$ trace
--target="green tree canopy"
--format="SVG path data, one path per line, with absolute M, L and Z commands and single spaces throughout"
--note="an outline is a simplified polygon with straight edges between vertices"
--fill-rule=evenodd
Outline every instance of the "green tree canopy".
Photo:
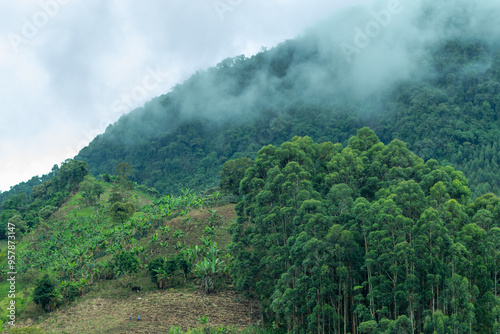
M 497 198 L 493 195 L 480 198 L 471 204 L 467 178 L 450 166 L 441 166 L 434 159 L 426 162 L 408 150 L 405 143 L 395 140 L 387 145 L 380 142 L 372 130 L 364 128 L 348 141 L 348 147 L 330 143 L 317 144 L 308 137 L 296 137 L 278 147 L 270 145 L 262 148 L 240 182 L 241 201 L 236 206 L 239 219 L 230 227 L 233 236 L 232 251 L 235 258 L 232 269 L 236 288 L 260 300 L 264 318 L 287 332 L 348 333 L 405 333 L 424 332 L 425 328 L 441 331 L 443 322 L 454 332 L 480 332 L 493 327 L 493 310 L 496 304 L 480 302 L 497 293 L 498 264 L 496 229 L 500 224 L 496 217 Z M 483 242 L 489 239 L 489 247 Z

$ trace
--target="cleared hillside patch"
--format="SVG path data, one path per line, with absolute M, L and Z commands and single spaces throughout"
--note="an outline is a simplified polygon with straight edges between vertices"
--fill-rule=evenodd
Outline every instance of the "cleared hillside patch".
M 56 310 L 37 326 L 31 318 L 20 322 L 18 327 L 38 327 L 47 333 L 160 333 L 167 332 L 173 325 L 186 329 L 200 326 L 199 318 L 205 315 L 208 319 L 208 326 L 213 327 L 225 326 L 229 327 L 236 326 L 241 329 L 246 328 L 257 320 L 257 314 L 252 314 L 252 309 L 249 301 L 242 301 L 239 295 L 231 291 L 225 291 L 212 295 L 205 295 L 198 291 L 180 291 L 166 290 L 133 294 L 124 299 L 100 298 L 87 298 L 74 305 Z M 136 320 L 139 315 L 142 321 Z M 128 320 L 131 314 L 133 320 Z

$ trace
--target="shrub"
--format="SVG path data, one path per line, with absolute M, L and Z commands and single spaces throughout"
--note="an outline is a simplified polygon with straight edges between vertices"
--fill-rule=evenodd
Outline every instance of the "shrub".
M 45 220 L 47 219 L 54 213 L 58 210 L 57 207 L 49 205 L 44 207 L 39 211 L 39 217 Z
M 157 257 L 149 262 L 148 266 L 148 270 L 150 275 L 151 282 L 156 283 L 157 283 L 157 274 L 163 269 L 164 265 L 164 258 L 162 257 Z
M 128 219 L 134 214 L 135 210 L 135 205 L 132 203 L 128 202 L 128 203 L 117 202 L 112 205 L 112 206 L 110 210 L 110 214 L 114 222 L 121 223 L 125 222 Z
M 123 252 L 114 256 L 114 264 L 116 268 L 125 273 L 129 273 L 134 272 L 136 271 L 140 263 L 139 259 L 131 254 L 130 252 Z
M 33 295 L 33 300 L 36 304 L 41 306 L 42 308 L 47 309 L 53 299 L 54 293 L 56 289 L 56 285 L 54 281 L 48 274 L 44 274 L 38 282 L 34 290 Z

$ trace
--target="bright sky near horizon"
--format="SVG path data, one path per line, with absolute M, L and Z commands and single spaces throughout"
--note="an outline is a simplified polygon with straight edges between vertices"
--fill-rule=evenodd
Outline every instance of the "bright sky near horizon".
M 294 38 L 304 30 L 342 6 L 361 1 L 343 0 L 331 1 L 321 0 L 310 2 L 295 0 L 192 0 L 188 2 L 179 0 L 138 2 L 130 0 L 39 0 L 2 2 L 0 14 L 0 99 L 2 106 L 0 117 L 0 191 L 8 190 L 13 185 L 50 171 L 53 165 L 73 157 L 96 136 L 123 114 L 142 105 L 153 97 L 166 93 L 198 70 L 214 66 L 223 59 L 243 54 L 250 56 L 260 51 L 263 46 L 269 48 L 286 39 Z

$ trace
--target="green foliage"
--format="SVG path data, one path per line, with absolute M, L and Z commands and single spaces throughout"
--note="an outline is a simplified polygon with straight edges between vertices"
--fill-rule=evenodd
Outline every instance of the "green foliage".
M 209 217 L 209 226 L 212 227 L 217 226 L 219 223 L 221 219 L 221 216 L 218 214 L 216 209 L 208 209 Z
M 221 172 L 220 188 L 224 191 L 231 193 L 235 195 L 239 195 L 239 189 L 240 181 L 243 179 L 246 169 L 254 163 L 250 159 L 243 157 L 243 158 L 227 161 L 225 162 Z
M 201 280 L 201 289 L 206 293 L 211 293 L 215 291 L 216 287 L 216 281 L 218 277 L 222 273 L 223 269 L 224 262 L 219 258 L 215 257 L 211 258 L 204 257 L 203 260 L 199 261 L 195 266 L 195 271 Z
M 109 212 L 113 220 L 114 221 L 118 223 L 123 223 L 130 218 L 134 214 L 135 210 L 135 206 L 133 203 L 127 202 L 129 203 L 115 202 L 111 207 Z
M 79 153 L 78 158 L 88 162 L 94 174 L 112 173 L 117 164 L 125 160 L 134 170 L 134 180 L 155 188 L 164 193 L 179 193 L 181 188 L 204 190 L 220 185 L 223 190 L 236 193 L 248 158 L 254 158 L 259 148 L 267 144 L 279 145 L 294 135 L 309 136 L 318 142 L 331 141 L 346 144 L 348 139 L 359 128 L 368 124 L 375 130 L 385 144 L 397 139 L 405 141 L 410 149 L 424 159 L 435 159 L 442 165 L 451 165 L 463 171 L 470 181 L 471 194 L 474 198 L 488 192 L 500 195 L 500 176 L 497 169 L 500 164 L 498 140 L 500 129 L 498 109 L 500 92 L 498 81 L 500 62 L 496 61 L 500 47 L 494 43 L 484 43 L 464 37 L 443 42 L 430 48 L 428 54 L 422 56 L 422 72 L 434 73 L 422 80 L 408 79 L 392 86 L 388 92 L 379 92 L 363 99 L 340 88 L 343 76 L 331 69 L 335 67 L 319 56 L 321 52 L 315 38 L 290 40 L 250 58 L 240 57 L 225 60 L 215 68 L 198 73 L 171 92 L 154 99 L 144 106 L 126 115 Z M 295 69 L 310 68 L 310 64 L 317 64 L 328 78 L 325 85 L 297 81 Z M 352 141 L 348 146 L 358 150 L 365 148 Z M 248 101 L 248 95 L 262 97 Z M 366 145 L 371 145 L 372 138 L 366 137 Z M 266 84 L 254 84 L 264 79 Z M 210 87 L 210 94 L 205 91 L 205 87 Z
M 53 178 L 59 170 L 58 165 L 54 165 L 51 172 L 40 177 L 38 176 L 33 176 L 30 180 L 26 182 L 22 182 L 14 186 L 8 191 L 0 192 L 0 214 L 4 207 L 4 203 L 11 200 L 23 193 L 25 195 L 20 195 L 22 197 L 26 196 L 28 201 L 34 187 L 43 183 Z
M 376 333 L 377 327 L 378 327 L 378 323 L 376 321 L 372 320 L 365 322 L 359 324 L 358 329 L 359 332 L 362 333 Z
M 205 226 L 205 228 L 203 232 L 205 235 L 210 236 L 214 236 L 216 234 L 215 229 L 215 227 L 213 226 Z
M 21 215 L 15 215 L 8 220 L 8 226 L 15 226 L 17 237 L 21 237 L 20 236 L 22 232 L 26 232 L 27 226 L 26 222 L 23 220 Z
M 129 190 L 133 188 L 133 184 L 130 180 L 130 179 L 133 175 L 132 168 L 128 163 L 122 162 L 117 165 L 115 172 L 115 176 L 116 176 L 121 187 L 126 190 Z
M 215 292 L 217 288 L 223 284 L 223 280 L 224 274 L 228 271 L 229 267 L 227 263 L 222 259 L 223 257 L 222 251 L 217 248 L 217 243 L 213 243 L 206 237 L 204 244 L 204 249 L 200 250 L 196 248 L 192 248 L 188 250 L 189 257 L 194 264 L 194 272 L 201 282 L 200 286 L 203 292 L 206 294 Z
M 102 177 L 102 181 L 107 182 L 105 183 L 110 183 L 112 182 L 112 178 L 108 172 L 107 172 L 103 174 Z
M 139 259 L 133 255 L 129 252 L 123 252 L 116 254 L 113 259 L 114 265 L 120 272 L 125 273 L 131 273 L 136 272 L 140 263 Z
M 148 270 L 150 275 L 151 282 L 156 283 L 158 282 L 158 275 L 159 273 L 163 273 L 165 265 L 165 262 L 164 257 L 159 256 L 149 262 L 148 266 Z
M 125 201 L 125 197 L 118 187 L 115 186 L 113 187 L 108 200 L 109 203 L 112 204 L 119 202 L 123 202 Z
M 80 185 L 80 191 L 87 205 L 95 205 L 96 201 L 100 199 L 100 197 L 104 192 L 105 189 L 103 185 L 97 181 L 94 177 L 87 175 Z
M 408 150 L 403 142 L 397 140 L 385 145 L 378 140 L 373 131 L 364 128 L 348 141 L 348 147 L 330 143 L 317 144 L 307 137 L 297 137 L 276 147 L 271 145 L 263 147 L 239 184 L 241 199 L 236 208 L 239 219 L 230 227 L 234 238 L 230 249 L 235 258 L 230 270 L 236 287 L 247 295 L 260 300 L 264 318 L 269 324 L 273 321 L 277 329 L 290 332 L 347 333 L 356 330 L 361 333 L 413 333 L 441 329 L 444 322 L 451 333 L 487 332 L 494 327 L 499 263 L 498 258 L 500 200 L 492 194 L 480 197 L 470 204 L 467 178 L 450 166 L 441 166 L 434 160 L 424 161 Z
M 169 259 L 165 257 L 158 257 L 150 261 L 148 265 L 148 269 L 151 281 L 157 284 L 158 288 L 163 289 L 174 286 L 184 285 L 186 277 L 192 270 L 192 264 L 183 252 L 179 252 L 174 256 Z
M 197 319 L 200 323 L 202 325 L 204 325 L 208 323 L 208 317 L 205 315 L 201 316 L 201 317 Z
M 20 216 L 22 220 L 17 220 L 21 232 L 28 227 L 35 227 L 41 219 L 46 221 L 59 208 L 70 193 L 76 191 L 80 182 L 88 175 L 88 165 L 84 162 L 73 160 L 66 160 L 59 169 L 56 164 L 51 173 L 46 175 L 39 179 L 32 179 L 27 183 L 23 183 L 14 187 L 8 192 L 0 193 L 0 203 L 2 203 L 0 213 L 0 239 L 6 238 L 5 228 L 9 220 L 15 216 Z
M 87 163 L 82 161 L 72 160 L 67 160 L 62 165 L 54 180 L 58 187 L 58 189 L 63 189 L 67 190 L 71 192 L 76 190 L 78 186 L 84 179 L 89 173 Z
M 33 301 L 44 309 L 49 309 L 53 306 L 56 289 L 56 284 L 53 278 L 48 274 L 44 274 L 37 283 L 35 288 L 33 292 Z
M 38 214 L 41 219 L 45 220 L 49 218 L 50 218 L 51 215 L 57 211 L 57 207 L 49 205 L 50 206 L 46 206 L 41 209 Z

